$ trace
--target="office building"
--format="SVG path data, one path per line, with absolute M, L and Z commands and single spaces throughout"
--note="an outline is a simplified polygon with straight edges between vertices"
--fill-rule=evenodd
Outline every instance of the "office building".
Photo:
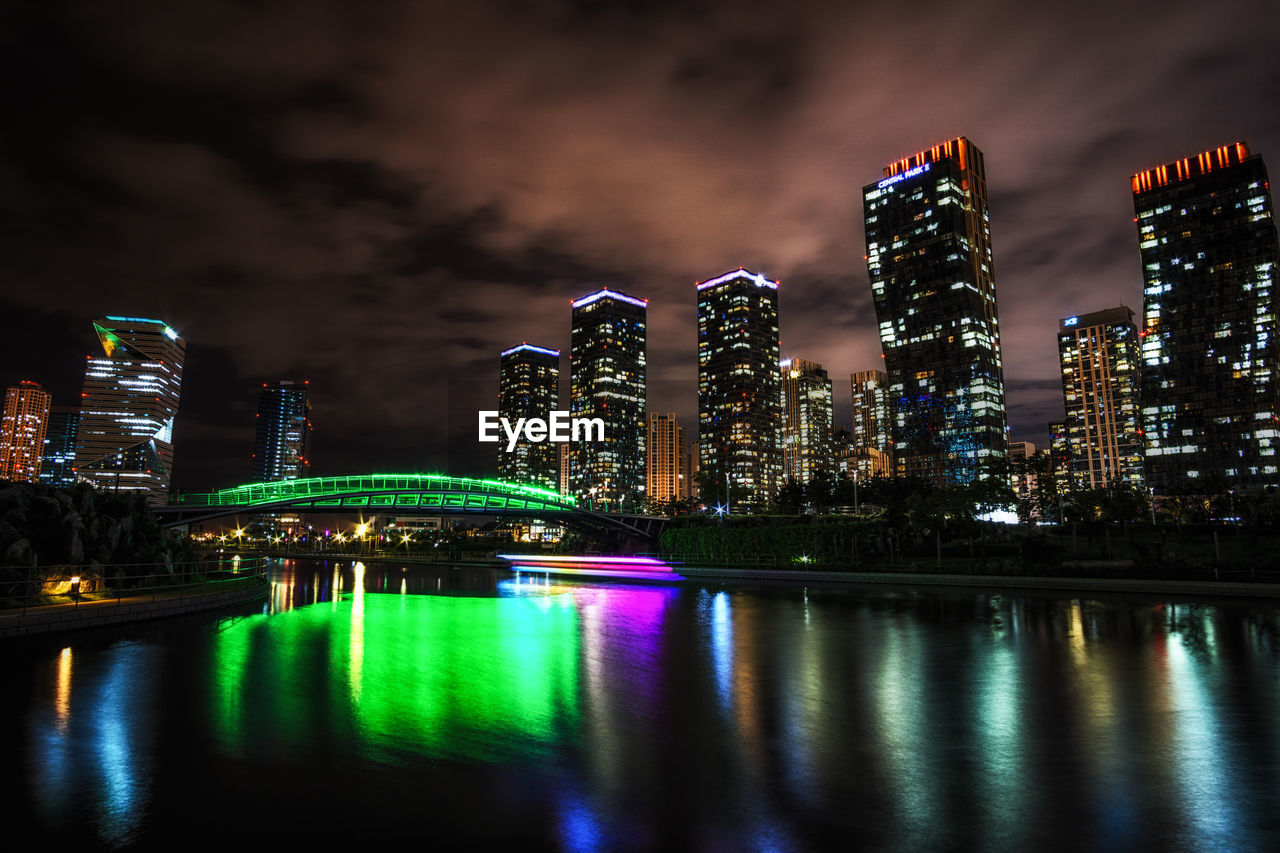
M 1277 375 L 1276 275 L 1277 237 L 1267 171 L 1262 160 L 1241 141 L 1134 174 L 1131 181 L 1144 282 L 1144 316 L 1141 334 L 1141 402 L 1146 481 L 1159 495 L 1209 481 L 1205 488 L 1257 490 L 1280 483 L 1280 465 L 1277 461 L 1280 379 Z
M 741 268 L 697 284 L 699 384 L 699 469 L 719 480 L 728 475 L 731 485 L 732 507 L 763 508 L 773 499 L 782 483 L 782 413 L 779 362 L 778 283 Z
M 795 479 L 799 483 L 808 483 L 820 474 L 833 477 L 836 469 L 833 429 L 832 383 L 826 371 L 818 363 L 793 357 L 780 362 L 783 422 L 783 480 Z
M 852 446 L 860 448 L 872 448 L 884 454 L 892 454 L 891 419 L 887 389 L 887 376 L 884 371 L 870 370 L 851 373 L 850 378 L 852 409 Z
M 572 301 L 570 381 L 570 410 L 572 418 L 602 419 L 604 426 L 603 440 L 573 442 L 572 478 L 574 495 L 597 509 L 634 511 L 644 497 L 646 469 L 646 329 L 647 301 L 605 288 Z
M 547 421 L 559 406 L 559 351 L 523 343 L 500 353 L 498 413 L 513 425 L 521 419 L 539 418 Z M 560 464 L 559 445 L 548 441 L 534 442 L 521 438 L 510 451 L 504 438 L 497 443 L 499 480 L 557 490 L 559 484 Z
M 1050 447 L 1050 466 L 1055 492 L 1059 495 L 1065 495 L 1078 487 L 1071 464 L 1071 456 L 1067 433 L 1066 420 L 1054 420 L 1048 423 Z
M 1143 488 L 1143 458 L 1139 419 L 1140 354 L 1137 328 L 1133 321 L 1133 311 L 1124 305 L 1115 308 L 1061 319 L 1058 337 L 1058 345 L 1065 411 L 1066 439 L 1073 481 L 1081 488 L 1102 488 L 1116 482 L 1126 482 L 1138 488 Z
M 649 412 L 646 447 L 647 457 L 646 493 L 651 504 L 657 507 L 671 502 L 685 500 L 690 497 L 690 479 L 685 431 L 673 413 Z
M 174 460 L 172 431 L 179 404 L 186 341 L 164 322 L 145 318 L 108 317 L 93 324 L 103 354 L 88 356 L 75 458 L 76 476 L 103 491 L 142 493 L 150 502 L 165 502 L 168 497 Z
M 80 417 L 80 408 L 55 405 L 51 407 L 43 448 L 41 468 L 39 475 L 40 482 L 60 488 L 69 488 L 75 485 L 76 480 L 74 466 L 76 440 Z
M 309 387 L 307 381 L 280 380 L 273 383 L 263 383 L 259 396 L 252 467 L 252 482 L 270 482 L 306 478 L 310 469 L 311 404 L 308 395 Z
M 1004 474 L 1007 461 L 1006 410 L 983 153 L 962 136 L 888 165 L 881 181 L 864 187 L 867 263 L 885 360 L 896 464 L 900 474 L 924 477 L 936 483 L 964 483 Z
M 7 390 L 4 403 L 3 417 L 0 421 L 0 481 L 19 482 L 36 482 L 39 477 L 52 397 L 37 383 L 25 380 Z

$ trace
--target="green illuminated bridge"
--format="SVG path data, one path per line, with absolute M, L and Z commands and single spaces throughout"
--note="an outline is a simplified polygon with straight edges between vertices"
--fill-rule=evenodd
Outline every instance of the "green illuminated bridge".
M 157 514 L 168 527 L 252 512 L 343 513 L 361 512 L 382 515 L 482 515 L 538 518 L 574 528 L 619 547 L 641 549 L 655 541 L 665 524 L 665 519 L 643 516 L 600 513 L 579 506 L 574 499 L 542 488 L 499 481 L 434 474 L 373 474 L 292 480 L 244 485 L 209 493 L 180 494 L 173 503 L 156 508 Z

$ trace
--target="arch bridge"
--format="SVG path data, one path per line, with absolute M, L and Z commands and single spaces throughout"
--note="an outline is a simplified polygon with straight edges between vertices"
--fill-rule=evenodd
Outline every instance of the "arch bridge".
M 177 526 L 251 512 L 340 513 L 362 512 L 390 515 L 480 515 L 536 518 L 570 527 L 622 551 L 652 550 L 666 523 L 666 518 L 596 512 L 579 506 L 575 499 L 546 489 L 501 481 L 434 474 L 369 474 L 248 484 L 208 493 L 180 493 L 172 503 L 154 508 L 165 526 Z

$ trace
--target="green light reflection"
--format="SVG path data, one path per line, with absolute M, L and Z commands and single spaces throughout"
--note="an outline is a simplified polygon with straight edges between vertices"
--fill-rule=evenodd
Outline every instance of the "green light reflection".
M 319 743 L 388 763 L 427 755 L 498 761 L 571 737 L 578 725 L 578 616 L 571 596 L 524 598 L 468 598 L 364 593 L 358 582 L 355 593 L 323 607 L 305 607 L 272 616 L 257 616 L 231 626 L 217 637 L 212 716 L 215 733 L 224 749 L 238 755 L 252 748 L 249 731 L 289 753 Z

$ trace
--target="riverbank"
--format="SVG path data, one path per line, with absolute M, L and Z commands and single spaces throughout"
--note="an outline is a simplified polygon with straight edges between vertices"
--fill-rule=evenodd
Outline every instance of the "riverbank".
M 78 630 L 158 619 L 243 605 L 266 598 L 271 588 L 266 572 L 132 594 L 124 591 L 114 597 L 91 600 L 81 600 L 0 611 L 0 639 Z

